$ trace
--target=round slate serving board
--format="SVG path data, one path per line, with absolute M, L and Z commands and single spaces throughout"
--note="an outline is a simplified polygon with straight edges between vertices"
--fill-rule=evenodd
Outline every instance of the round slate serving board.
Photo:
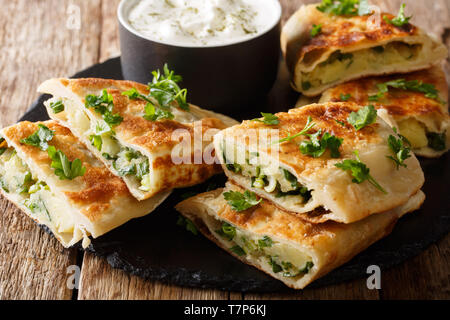
M 200 235 L 195 236 L 181 227 L 177 225 L 178 213 L 172 208 L 188 192 L 200 192 L 222 186 L 225 181 L 224 175 L 214 177 L 204 184 L 190 188 L 176 190 L 164 203 L 148 216 L 133 220 L 97 239 L 93 240 L 88 250 L 100 256 L 105 257 L 110 265 L 147 279 L 160 280 L 178 285 L 237 291 L 268 292 L 290 290 L 280 282 L 271 278 L 262 272 L 237 260 Z M 450 187 L 450 167 L 449 154 L 437 159 L 420 159 L 426 178 L 424 188 L 427 198 L 421 209 L 402 218 L 398 223 L 391 235 L 373 245 L 346 264 L 311 284 L 311 287 L 323 286 L 366 276 L 366 270 L 369 265 L 378 265 L 382 270 L 398 264 L 418 254 L 424 249 L 444 236 L 450 229 L 450 202 L 448 198 Z M 286 111 L 295 104 L 297 94 L 289 88 L 287 71 L 282 63 L 277 81 L 267 98 L 262 101 L 255 101 L 253 106 L 242 106 L 240 114 L 229 114 L 239 120 L 259 117 L 259 112 L 269 112 Z M 74 78 L 91 77 L 122 79 L 120 58 L 113 58 L 101 64 L 95 65 L 74 75 Z M 50 97 L 43 95 L 35 102 L 21 120 L 35 121 L 49 119 L 42 102 Z

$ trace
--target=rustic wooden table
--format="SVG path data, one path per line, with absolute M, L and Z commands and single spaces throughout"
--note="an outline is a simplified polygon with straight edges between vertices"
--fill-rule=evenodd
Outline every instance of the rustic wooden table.
M 306 289 L 293 294 L 248 294 L 178 287 L 157 282 L 144 281 L 139 278 L 111 268 L 105 260 L 88 253 L 83 254 L 74 249 L 64 249 L 55 239 L 44 232 L 4 198 L 0 198 L 0 299 L 7 299 L 261 299 L 420 299 L 450 298 L 450 235 L 433 245 L 416 257 L 392 269 L 382 271 L 382 290 L 368 290 L 364 279 L 316 289 Z M 28 107 L 38 96 L 36 89 L 38 84 L 49 77 L 68 76 L 91 65 L 119 55 L 116 9 L 119 0 L 0 0 L 0 123 L 0 127 L 12 124 L 18 120 Z M 439 37 L 450 47 L 450 0 L 371 0 L 373 4 L 379 5 L 383 11 L 397 12 L 400 3 L 405 2 L 408 14 L 413 14 L 413 22 Z M 66 269 L 72 265 L 78 265 L 81 269 L 79 289 L 72 289 L 67 285 L 70 274 Z M 284 11 L 284 21 L 303 3 L 317 1 L 281 0 Z

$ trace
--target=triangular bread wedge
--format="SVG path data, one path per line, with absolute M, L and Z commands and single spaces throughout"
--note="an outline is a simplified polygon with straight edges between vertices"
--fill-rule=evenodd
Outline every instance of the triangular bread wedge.
M 153 211 L 169 195 L 170 191 L 160 193 L 151 198 L 144 201 L 138 201 L 131 195 L 122 179 L 115 176 L 98 160 L 83 145 L 69 130 L 53 121 L 46 121 L 37 123 L 21 122 L 0 131 L 3 140 L 0 144 L 0 188 L 3 195 L 39 224 L 47 226 L 64 247 L 70 247 L 82 239 L 84 248 L 90 243 L 89 236 L 96 238 L 121 225 L 131 219 L 146 215 Z M 62 179 L 56 173 L 54 164 L 47 151 L 42 150 L 36 146 L 23 143 L 21 139 L 26 139 L 40 129 L 39 124 L 53 131 L 54 137 L 48 142 L 49 148 L 54 147 L 64 155 L 58 155 L 57 160 L 61 158 L 64 174 L 85 168 L 85 173 L 70 179 Z M 76 169 L 66 161 L 62 161 L 65 155 L 73 165 L 78 158 L 82 165 Z M 41 134 L 41 142 L 45 136 Z M 71 177 L 69 173 L 66 177 Z
M 325 91 L 320 98 L 319 103 L 344 101 L 342 99 L 362 105 L 372 104 L 380 111 L 379 115 L 387 122 L 398 129 L 399 133 L 408 139 L 416 155 L 428 157 L 438 157 L 448 151 L 450 147 L 450 118 L 448 110 L 448 88 L 444 72 L 440 66 L 435 66 L 431 68 L 406 74 L 396 74 L 387 76 L 371 77 L 355 80 L 338 85 Z M 388 83 L 395 84 L 402 80 L 411 84 L 418 83 L 427 86 L 432 86 L 432 94 L 437 93 L 435 97 L 429 97 L 426 92 L 421 92 L 390 87 L 387 93 L 375 100 L 370 98 L 376 96 L 379 91 L 378 86 Z
M 400 27 L 386 22 L 384 18 L 393 19 L 393 15 L 385 13 L 360 16 L 340 16 L 322 12 L 317 9 L 317 4 L 303 5 L 287 22 L 283 28 L 281 38 L 281 43 L 286 62 L 291 75 L 291 82 L 294 89 L 308 96 L 314 96 L 335 85 L 343 82 L 367 76 L 409 72 L 427 68 L 439 62 L 447 57 L 447 50 L 445 46 L 419 28 L 409 23 Z M 314 36 L 310 35 L 313 25 L 321 26 L 321 32 Z
M 313 224 L 279 209 L 269 201 L 263 200 L 260 204 L 242 212 L 233 211 L 229 204 L 224 199 L 223 193 L 230 191 L 245 192 L 241 188 L 228 184 L 226 189 L 220 189 L 198 195 L 183 201 L 177 205 L 176 209 L 193 222 L 202 233 L 216 244 L 242 261 L 263 271 L 294 289 L 302 289 L 313 281 L 348 261 L 357 254 L 390 233 L 399 217 L 406 213 L 418 209 L 424 200 L 425 196 L 420 190 L 401 206 L 384 213 L 377 214 L 350 224 L 341 224 L 334 222 L 328 222 L 321 224 Z
M 328 220 L 349 223 L 362 219 L 372 214 L 390 210 L 403 204 L 423 186 L 424 175 L 417 159 L 412 152 L 400 168 L 390 157 L 397 157 L 388 144 L 390 136 L 396 137 L 395 131 L 380 117 L 375 117 L 375 122 L 357 131 L 348 121 L 350 114 L 357 112 L 363 108 L 353 103 L 331 103 L 315 104 L 275 114 L 278 119 L 278 125 L 267 125 L 261 119 L 245 121 L 240 125 L 223 130 L 214 137 L 216 153 L 228 178 L 244 188 L 252 191 L 284 210 L 295 213 L 312 222 L 322 222 Z M 342 140 L 338 155 L 334 158 L 328 148 L 318 157 L 302 152 L 299 146 L 310 139 L 308 135 L 319 134 L 319 139 L 326 133 Z M 349 170 L 344 170 L 335 166 L 347 160 L 356 161 L 355 151 L 358 151 L 360 160 L 370 171 L 372 182 L 368 179 L 356 184 Z M 314 123 L 306 135 L 299 134 L 307 127 L 307 123 Z M 382 188 L 376 187 L 374 181 Z
M 41 84 L 37 91 L 55 96 L 45 103 L 50 117 L 70 129 L 105 166 L 114 174 L 122 177 L 132 194 L 139 200 L 147 199 L 163 190 L 185 187 L 197 184 L 220 172 L 220 166 L 204 161 L 202 152 L 212 143 L 212 134 L 237 122 L 233 119 L 189 104 L 189 112 L 175 105 L 171 108 L 174 118 L 154 121 L 144 119 L 147 102 L 140 99 L 133 100 L 122 93 L 134 88 L 141 94 L 146 95 L 150 92 L 147 86 L 135 82 L 100 79 L 51 79 Z M 91 95 L 101 97 L 104 89 L 111 95 L 113 102 L 111 114 L 121 116 L 122 121 L 109 130 L 101 114 L 94 109 L 86 107 L 86 96 Z M 190 143 L 189 154 L 183 154 L 183 159 L 177 163 L 173 160 L 172 151 L 182 140 Z M 146 164 L 147 172 L 143 175 L 136 174 L 136 170 L 128 169 L 141 164 Z M 52 105 L 61 101 L 64 106 L 64 110 L 56 112 Z M 195 136 L 194 132 L 203 139 L 199 143 L 194 141 Z M 201 154 L 199 159 L 194 158 L 195 154 Z M 100 136 L 96 142 L 93 136 Z M 158 102 L 152 101 L 156 107 Z

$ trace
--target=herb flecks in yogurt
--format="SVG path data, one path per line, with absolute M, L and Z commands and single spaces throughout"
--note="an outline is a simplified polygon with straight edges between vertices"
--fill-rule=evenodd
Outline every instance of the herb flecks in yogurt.
M 215 45 L 221 45 L 246 39 L 265 31 L 278 20 L 275 0 L 269 0 L 264 1 L 258 0 L 193 0 L 189 1 L 181 0 L 142 0 L 129 12 L 128 21 L 132 27 L 143 36 L 153 40 L 165 42 L 173 44 L 193 46 Z

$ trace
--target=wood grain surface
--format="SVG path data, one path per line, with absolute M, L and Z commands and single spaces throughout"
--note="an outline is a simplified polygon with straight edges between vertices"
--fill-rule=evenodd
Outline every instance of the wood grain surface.
M 5 199 L 0 198 L 0 299 L 224 299 L 419 299 L 450 299 L 450 236 L 431 246 L 420 255 L 392 269 L 382 271 L 382 290 L 368 290 L 364 279 L 316 289 L 307 289 L 291 294 L 244 294 L 233 292 L 184 288 L 157 282 L 145 281 L 139 278 L 111 268 L 105 260 L 88 253 L 79 254 L 73 249 L 66 250 L 55 240 L 39 228 Z M 120 54 L 118 36 L 116 13 L 119 0 L 0 0 L 0 91 L 0 127 L 12 124 L 17 121 L 31 103 L 38 95 L 35 91 L 39 83 L 48 78 L 58 76 L 69 76 L 77 71 Z M 406 13 L 413 16 L 412 22 L 439 37 L 450 47 L 450 0 L 371 0 L 372 4 L 379 5 L 382 10 L 396 13 L 401 3 L 406 3 Z M 67 285 L 70 274 L 67 268 L 76 264 L 82 269 L 79 290 L 70 290 Z M 317 2 L 306 0 L 281 0 L 283 8 L 283 23 L 301 4 Z M 450 71 L 448 62 L 446 66 L 448 75 Z

